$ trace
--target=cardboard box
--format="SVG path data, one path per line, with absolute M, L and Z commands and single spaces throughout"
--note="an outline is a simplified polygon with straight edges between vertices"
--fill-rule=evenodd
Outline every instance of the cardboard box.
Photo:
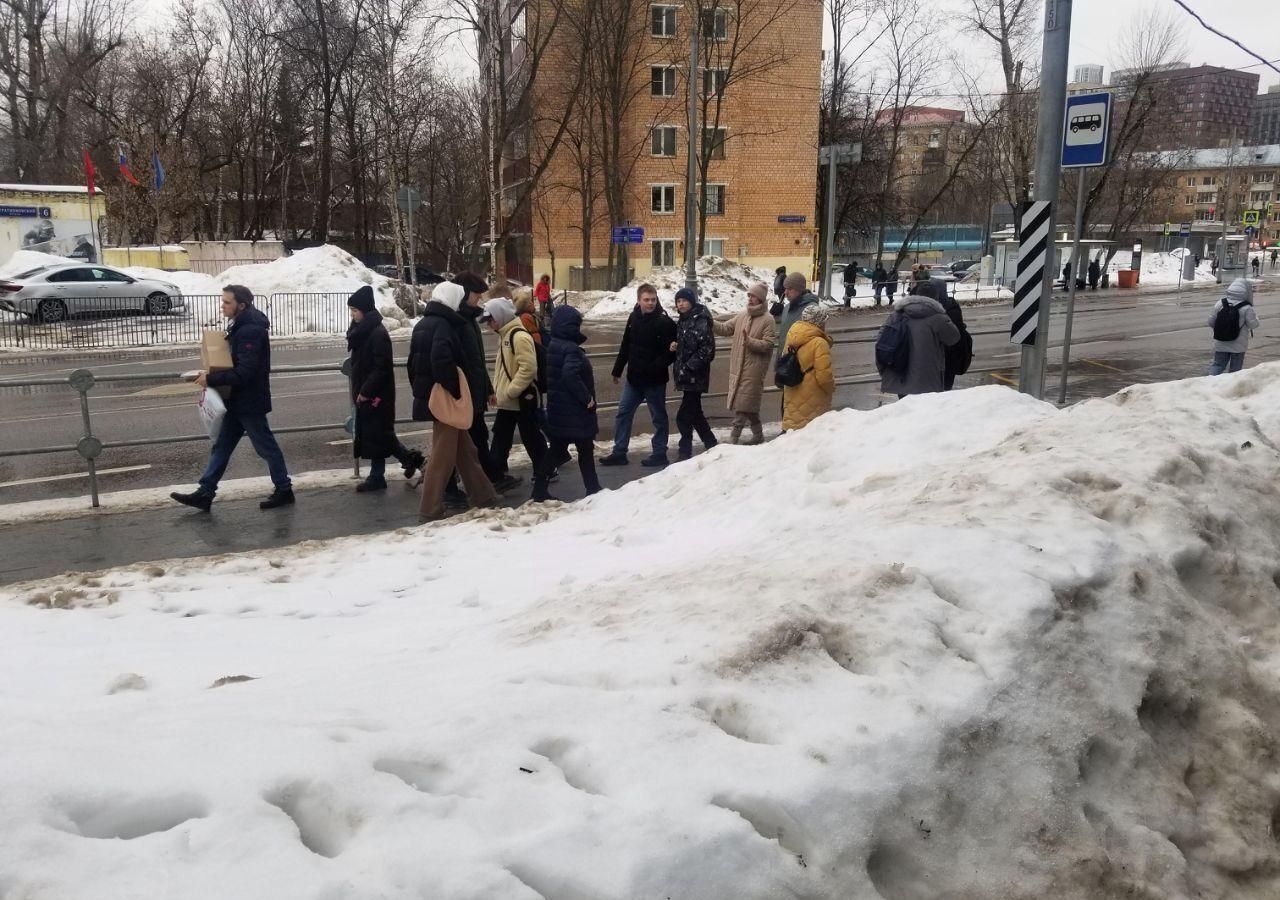
M 229 345 L 226 338 L 226 332 L 221 330 L 207 330 L 202 333 L 201 350 L 201 357 L 202 369 L 207 372 L 214 372 L 232 369 L 233 365 Z M 218 387 L 218 392 L 223 396 L 224 400 L 229 398 L 230 387 Z

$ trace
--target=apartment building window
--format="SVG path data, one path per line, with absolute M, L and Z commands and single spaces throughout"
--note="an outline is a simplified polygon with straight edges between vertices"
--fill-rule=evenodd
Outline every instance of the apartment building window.
M 703 70 L 703 94 L 708 97 L 722 97 L 727 79 L 727 70 L 707 68 Z
M 651 242 L 652 251 L 651 264 L 656 267 L 670 267 L 675 265 L 676 239 L 656 239 Z
M 726 128 L 715 128 L 713 129 L 703 129 L 702 136 L 702 152 L 706 154 L 709 147 L 711 159 L 720 160 L 725 159 L 726 155 L 725 149 L 726 133 Z
M 1216 185 L 1216 176 L 1204 176 L 1201 183 L 1205 186 L 1211 186 Z
M 1194 195 L 1186 195 L 1184 199 L 1185 205 L 1194 205 L 1196 199 Z
M 727 40 L 728 22 L 727 10 L 718 6 L 714 8 L 703 8 L 702 13 L 702 33 L 707 39 L 721 41 Z
M 651 211 L 657 213 L 673 213 L 675 209 L 675 185 L 671 184 L 664 185 L 651 185 Z
M 664 66 L 652 66 L 651 71 L 651 95 L 655 97 L 674 97 L 676 93 L 676 67 Z
M 663 5 L 651 5 L 651 36 L 662 38 L 674 37 L 676 33 L 676 15 L 678 7 Z
M 1187 180 L 1187 187 L 1195 187 L 1197 182 L 1195 176 L 1190 176 Z
M 656 157 L 676 157 L 676 126 L 659 126 L 653 128 L 651 132 L 652 140 L 652 155 Z
M 723 215 L 725 211 L 726 186 L 722 184 L 706 184 L 704 188 L 706 215 Z
M 723 238 L 708 238 L 704 240 L 704 253 L 711 256 L 724 257 L 724 246 L 725 242 Z
M 1268 203 L 1271 199 L 1271 192 L 1265 192 L 1255 191 L 1251 193 L 1251 202 L 1256 203 Z
M 1253 183 L 1258 184 L 1267 183 L 1271 183 L 1273 179 L 1273 174 L 1269 172 L 1265 172 L 1261 173 L 1255 173 L 1253 176 Z

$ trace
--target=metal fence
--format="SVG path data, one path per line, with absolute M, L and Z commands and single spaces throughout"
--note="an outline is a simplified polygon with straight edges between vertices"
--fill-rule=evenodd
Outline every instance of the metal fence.
M 0 347 L 28 349 L 34 351 L 66 349 L 117 349 L 166 345 L 198 345 L 203 331 L 227 326 L 220 309 L 221 295 L 194 295 L 177 298 L 146 298 L 56 297 L 45 300 L 52 306 L 32 314 L 0 311 Z M 349 323 L 346 293 L 275 293 L 256 301 L 270 321 L 272 336 L 283 337 L 307 334 L 343 334 Z

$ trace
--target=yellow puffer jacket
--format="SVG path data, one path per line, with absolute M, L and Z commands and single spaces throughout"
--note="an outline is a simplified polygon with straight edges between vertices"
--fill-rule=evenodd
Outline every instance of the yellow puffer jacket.
M 823 330 L 810 322 L 801 321 L 794 324 L 787 335 L 786 348 L 797 350 L 797 359 L 805 376 L 801 384 L 783 389 L 784 410 L 782 427 L 784 431 L 798 430 L 831 409 L 835 386 L 830 351 L 832 340 Z

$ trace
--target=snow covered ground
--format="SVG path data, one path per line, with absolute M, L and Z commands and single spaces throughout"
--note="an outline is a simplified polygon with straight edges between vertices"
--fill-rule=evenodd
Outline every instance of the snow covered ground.
M 1180 276 L 1183 250 L 1178 248 L 1168 253 L 1144 253 L 1141 262 L 1140 285 L 1178 285 Z M 1111 274 L 1111 283 L 1113 287 L 1117 282 L 1117 271 L 1132 267 L 1132 252 L 1119 252 L 1107 267 Z M 1203 259 L 1195 274 L 1195 283 L 1215 282 L 1216 278 L 1211 269 L 1210 259 Z M 1182 280 L 1184 286 L 1190 285 L 1190 281 Z
M 746 308 L 746 291 L 756 282 L 764 282 L 772 294 L 773 272 L 766 269 L 750 267 L 718 257 L 707 256 L 699 259 L 697 265 L 699 297 L 714 315 L 740 312 Z M 685 285 L 684 268 L 656 268 L 645 276 L 634 280 L 618 292 L 591 291 L 581 293 L 575 305 L 584 310 L 584 318 L 590 320 L 624 317 L 630 314 L 637 301 L 637 291 L 642 283 L 651 283 L 657 288 L 660 301 L 669 311 L 674 309 L 674 294 Z
M 725 447 L 575 506 L 474 513 L 465 521 L 258 554 L 179 560 L 7 590 L 0 606 L 0 898 L 343 898 L 612 900 L 755 898 L 1273 898 L 1279 894 L 1280 712 L 1280 365 L 1231 376 L 1140 387 L 1061 411 L 996 387 L 913 398 L 872 412 L 840 411 L 760 448 Z

